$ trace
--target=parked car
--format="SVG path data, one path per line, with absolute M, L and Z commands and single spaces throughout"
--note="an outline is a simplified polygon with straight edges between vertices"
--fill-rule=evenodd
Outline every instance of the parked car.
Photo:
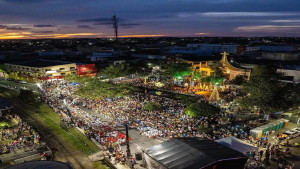
M 287 135 L 290 139 L 293 138 L 300 136 L 300 131 L 296 130 L 287 130 L 289 131 L 285 131 L 283 134 Z
M 296 130 L 300 132 L 300 127 L 298 127 L 291 130 Z
M 13 81 L 15 80 L 11 78 L 7 78 L 7 81 Z

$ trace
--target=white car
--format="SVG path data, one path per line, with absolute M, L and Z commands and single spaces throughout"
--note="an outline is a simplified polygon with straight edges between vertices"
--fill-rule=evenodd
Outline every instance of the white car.
M 300 131 L 300 125 L 299 127 L 292 129 L 295 130 L 296 130 Z
M 289 138 L 294 138 L 300 136 L 300 131 L 296 130 L 287 130 L 289 131 L 285 131 L 283 134 L 287 135 Z

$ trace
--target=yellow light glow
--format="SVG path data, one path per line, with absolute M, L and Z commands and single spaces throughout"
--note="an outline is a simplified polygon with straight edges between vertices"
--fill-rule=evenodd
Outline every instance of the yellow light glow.
M 124 38 L 128 38 L 133 37 L 131 38 L 145 37 L 159 37 L 164 36 L 166 35 L 155 34 L 153 35 L 121 35 L 118 37 Z

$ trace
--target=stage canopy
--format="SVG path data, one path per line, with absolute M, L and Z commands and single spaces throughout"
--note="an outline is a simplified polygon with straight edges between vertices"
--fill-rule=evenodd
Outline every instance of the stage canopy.
M 242 153 L 246 153 L 252 151 L 257 151 L 258 148 L 253 146 L 252 145 L 245 142 L 241 140 L 234 137 L 226 137 L 228 138 L 224 138 L 216 141 L 217 143 L 218 141 L 218 143 L 230 148 L 238 151 Z
M 145 151 L 145 158 L 149 168 L 162 169 L 189 169 L 212 168 L 214 164 L 214 166 L 218 166 L 222 165 L 224 169 L 225 168 L 230 168 L 232 167 L 238 169 L 243 168 L 245 163 L 247 159 L 243 154 L 237 151 L 210 140 L 197 138 L 179 138 L 173 139 L 151 147 Z M 236 162 L 232 162 L 233 159 Z

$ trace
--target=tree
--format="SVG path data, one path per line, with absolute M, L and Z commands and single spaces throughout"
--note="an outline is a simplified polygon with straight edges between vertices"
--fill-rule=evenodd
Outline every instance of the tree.
M 266 113 L 272 113 L 278 111 L 284 111 L 290 108 L 299 104 L 299 96 L 295 90 L 295 88 L 292 84 L 283 83 L 279 81 L 282 77 L 282 74 L 276 72 L 276 68 L 268 66 L 256 66 L 253 70 L 249 82 L 243 84 L 242 87 L 243 92 L 247 93 L 247 95 L 238 99 L 237 101 L 242 107 L 250 109 L 256 106 L 261 110 Z
M 176 78 L 179 79 L 184 78 L 182 77 L 190 75 L 192 71 L 191 66 L 191 65 L 187 63 L 179 62 L 180 63 L 175 63 L 169 64 L 167 65 L 166 74 L 167 75 L 170 77 Z
M 158 103 L 149 102 L 145 104 L 143 108 L 144 110 L 151 111 L 159 110 L 160 106 Z
M 30 90 L 20 90 L 19 98 L 23 101 L 28 104 L 35 104 L 38 100 L 38 94 L 35 93 Z
M 221 83 L 221 81 L 222 83 L 224 79 L 224 75 L 223 72 L 220 67 L 222 67 L 221 63 L 219 62 L 217 62 L 211 65 L 210 66 L 210 67 L 212 71 L 211 75 L 203 78 L 200 80 L 205 83 L 212 83 L 217 85 Z
M 83 83 L 89 79 L 91 77 L 86 77 L 84 76 L 82 77 L 76 74 L 66 74 L 68 75 L 64 75 L 64 80 L 70 82 Z
M 107 82 L 103 82 L 101 81 L 97 78 L 91 78 L 84 83 L 85 84 L 80 84 L 77 91 L 76 92 L 79 96 L 88 98 L 92 99 L 107 98 L 111 98 L 121 96 L 126 96 L 130 95 L 134 93 L 134 91 L 137 91 L 137 88 L 131 85 L 123 84 L 114 84 Z
M 7 72 L 6 68 L 4 64 L 0 64 L 0 74 L 3 74 L 4 78 L 5 77 Z
M 236 85 L 242 85 L 245 81 L 244 77 L 242 76 L 236 76 L 231 82 Z
M 150 68 L 144 63 L 133 63 L 127 64 L 129 63 L 122 63 L 124 64 L 115 65 L 111 65 L 103 70 L 99 72 L 100 75 L 105 76 L 108 78 L 114 78 L 128 76 L 132 74 L 146 74 L 150 72 Z
M 222 64 L 220 62 L 216 62 L 214 63 L 211 65 L 210 66 L 211 70 L 212 68 L 212 75 L 210 75 L 216 78 L 224 78 L 224 76 L 223 72 L 220 67 L 222 67 Z
M 202 103 L 193 103 L 186 107 L 185 110 L 185 111 L 189 116 L 194 117 L 209 116 L 214 115 L 218 113 L 219 113 L 220 109 L 219 108 L 214 106 L 207 103 L 206 103 L 200 102 Z

